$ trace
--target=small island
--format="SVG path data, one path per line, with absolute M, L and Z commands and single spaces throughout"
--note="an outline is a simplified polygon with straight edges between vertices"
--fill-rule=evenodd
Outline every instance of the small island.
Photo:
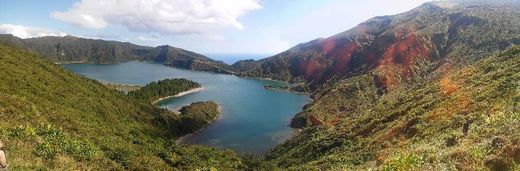
M 216 103 L 212 101 L 207 101 L 205 102 L 196 102 L 183 107 L 177 111 L 172 111 L 172 130 L 175 135 L 181 136 L 198 132 L 204 128 L 219 117 L 220 113 L 220 106 Z M 144 102 L 154 104 L 162 100 L 173 97 L 179 97 L 188 94 L 197 92 L 203 90 L 201 84 L 187 79 L 167 79 L 150 83 L 136 90 L 129 91 L 127 95 L 136 99 L 146 101 Z
M 175 116 L 178 117 L 174 121 L 175 129 L 178 135 L 184 135 L 194 133 L 200 131 L 220 116 L 220 106 L 216 103 L 212 101 L 208 101 L 204 102 L 196 102 L 189 105 L 185 106 L 180 109 L 180 114 Z
M 201 84 L 190 80 L 184 79 L 166 79 L 161 81 L 152 82 L 146 85 L 139 89 L 127 92 L 129 96 L 134 98 L 144 100 L 153 103 L 172 97 L 177 97 L 188 94 L 203 90 Z

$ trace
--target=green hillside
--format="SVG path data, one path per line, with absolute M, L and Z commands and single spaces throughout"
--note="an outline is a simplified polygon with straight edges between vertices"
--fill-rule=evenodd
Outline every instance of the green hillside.
M 48 60 L 57 63 L 81 63 L 112 64 L 137 60 L 144 61 L 151 61 L 167 65 L 173 67 L 192 70 L 214 72 L 219 73 L 230 74 L 234 74 L 234 69 L 230 66 L 220 61 L 216 61 L 200 54 L 179 48 L 168 46 L 169 45 L 155 47 L 141 46 L 125 42 L 110 41 L 97 39 L 90 39 L 71 36 L 60 37 L 52 36 L 24 39 L 8 34 L 0 34 L 0 42 L 38 54 Z
M 381 94 L 371 76 L 378 73 L 370 73 L 353 77 L 342 81 L 316 93 L 314 102 L 307 106 L 300 117 L 308 118 L 308 124 L 301 134 L 272 150 L 266 157 L 268 162 L 286 168 L 307 170 L 314 169 L 333 170 L 378 168 L 384 170 L 493 170 L 520 169 L 520 45 L 501 53 L 486 57 L 472 65 L 448 70 L 440 69 L 432 72 L 433 65 L 425 63 L 415 76 L 394 89 Z
M 5 45 L 0 45 L 0 101 L 0 116 L 2 120 L 0 127 L 0 137 L 7 146 L 8 161 L 12 170 L 37 170 L 41 169 L 66 170 L 118 170 L 122 169 L 141 170 L 160 170 L 206 168 L 236 169 L 244 166 L 236 154 L 230 151 L 221 151 L 210 148 L 198 146 L 187 146 L 175 145 L 173 134 L 176 131 L 172 114 L 165 110 L 156 108 L 149 103 L 138 101 L 115 90 L 110 90 L 98 82 L 74 74 L 44 60 L 40 57 Z
M 520 3 L 516 0 L 454 0 L 429 2 L 403 14 L 373 18 L 345 32 L 326 38 L 303 43 L 272 57 L 257 61 L 249 60 L 236 62 L 232 67 L 192 52 L 168 46 L 144 47 L 125 43 L 67 37 L 50 37 L 27 40 L 0 34 L 0 41 L 9 45 L 0 45 L 0 114 L 3 122 L 0 126 L 0 137 L 7 145 L 8 162 L 14 170 L 262 170 L 520 170 Z M 240 76 L 269 78 L 297 83 L 289 89 L 313 93 L 312 100 L 291 120 L 291 127 L 302 129 L 296 136 L 273 148 L 263 157 L 249 156 L 240 158 L 236 153 L 202 146 L 179 145 L 175 143 L 178 137 L 202 129 L 219 115 L 218 105 L 213 102 L 196 103 L 182 108 L 180 116 L 156 107 L 149 102 L 201 85 L 185 80 L 169 80 L 149 85 L 126 95 L 94 81 L 62 69 L 50 62 L 74 62 L 78 60 L 94 63 L 115 63 L 130 60 L 144 60 L 187 69 L 233 74 L 238 70 Z M 41 54 L 45 57 L 34 55 L 29 52 Z
M 470 170 L 519 170 L 520 156 L 520 46 L 520 2 L 511 0 L 487 1 L 473 0 L 432 1 L 402 14 L 376 17 L 360 24 L 354 28 L 331 37 L 300 44 L 275 56 L 257 61 L 240 61 L 232 65 L 242 71 L 241 76 L 270 78 L 303 84 L 292 89 L 311 91 L 313 100 L 291 121 L 291 126 L 303 129 L 300 134 L 271 150 L 266 157 L 266 162 L 285 169 L 304 170 Z
M 221 61 L 216 61 L 203 55 L 198 54 L 193 52 L 184 50 L 179 48 L 168 46 L 160 46 L 151 50 L 144 55 L 144 60 L 148 60 L 164 64 L 168 66 L 186 69 L 199 71 L 203 71 L 219 73 L 226 74 L 234 74 L 235 69 Z

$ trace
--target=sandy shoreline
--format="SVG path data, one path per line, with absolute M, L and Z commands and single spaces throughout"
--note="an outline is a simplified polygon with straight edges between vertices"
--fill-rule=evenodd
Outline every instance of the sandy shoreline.
M 55 62 L 53 63 L 57 65 L 70 64 L 84 64 L 89 62 L 87 61 L 69 61 L 65 62 Z
M 164 97 L 154 101 L 153 104 L 155 104 L 161 101 L 171 98 L 176 97 L 180 97 L 190 94 L 202 91 L 205 88 L 203 87 L 197 87 L 199 88 L 195 88 L 182 92 L 181 92 L 175 95 L 171 96 Z

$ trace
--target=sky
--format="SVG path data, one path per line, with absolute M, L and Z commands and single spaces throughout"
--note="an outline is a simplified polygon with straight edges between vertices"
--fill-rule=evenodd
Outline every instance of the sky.
M 12 34 L 22 38 L 26 38 L 46 36 L 62 36 L 69 35 L 81 37 L 129 42 L 148 46 L 169 45 L 205 54 L 257 54 L 274 55 L 300 43 L 306 42 L 319 38 L 325 38 L 343 32 L 372 17 L 403 13 L 430 0 L 273 0 L 51 0 L 0 0 L 0 33 Z

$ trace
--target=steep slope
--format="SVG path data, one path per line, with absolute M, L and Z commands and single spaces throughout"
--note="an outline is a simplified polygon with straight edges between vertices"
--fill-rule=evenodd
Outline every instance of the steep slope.
M 255 66 L 259 63 L 252 59 L 247 59 L 249 60 L 242 60 L 238 61 L 231 65 L 234 68 L 239 71 L 243 72 L 251 69 L 258 66 Z
M 110 90 L 98 82 L 74 74 L 46 61 L 40 57 L 5 45 L 0 45 L 0 101 L 0 137 L 7 146 L 8 161 L 12 170 L 118 170 L 122 169 L 139 170 L 165 170 L 180 169 L 185 170 L 218 168 L 236 170 L 244 166 L 237 155 L 230 151 L 221 151 L 210 148 L 198 146 L 186 146 L 176 145 L 174 135 L 177 131 L 173 114 L 163 109 L 159 109 L 146 102 L 142 102 L 114 90 Z
M 162 63 L 168 66 L 192 70 L 205 71 L 228 74 L 234 74 L 234 69 L 230 66 L 220 61 L 216 61 L 205 56 L 181 49 L 169 46 L 160 46 L 153 49 L 145 55 L 145 60 L 151 60 L 158 63 Z
M 150 47 L 131 44 L 126 42 L 108 41 L 96 39 L 87 39 L 70 36 L 60 37 L 56 37 L 52 36 L 26 39 L 21 39 L 11 35 L 0 35 L 0 41 L 13 46 L 36 53 L 51 61 L 59 63 L 86 63 L 107 64 L 118 63 L 135 60 L 152 61 L 174 67 L 193 70 L 213 72 L 230 74 L 234 73 L 233 68 L 222 62 L 213 60 L 202 55 L 182 49 L 169 46 Z
M 305 170 L 319 169 L 324 170 L 364 170 L 368 168 L 388 170 L 499 170 L 520 169 L 520 105 L 520 45 L 499 54 L 481 58 L 474 64 L 458 68 L 434 70 L 435 65 L 423 65 L 420 73 L 408 81 L 381 95 L 378 94 L 377 82 L 371 78 L 378 73 L 373 72 L 343 80 L 315 94 L 315 101 L 305 107 L 305 111 L 299 115 L 308 117 L 308 126 L 298 135 L 272 150 L 266 157 L 268 163 L 273 163 L 286 169 Z
M 313 90 L 313 102 L 305 106 L 303 111 L 294 118 L 291 125 L 303 129 L 300 134 L 270 151 L 266 157 L 267 162 L 286 169 L 303 170 L 365 170 L 369 168 L 380 170 L 498 170 L 519 169 L 520 157 L 520 53 L 520 14 L 519 1 L 450 1 L 427 3 L 407 13 L 394 16 L 378 17 L 364 23 L 353 29 L 326 39 L 320 39 L 297 46 L 277 56 L 258 61 L 242 62 L 237 66 L 254 65 L 254 69 L 245 71 L 244 75 L 267 77 L 297 82 L 302 81 L 308 83 Z
M 399 80 L 404 79 L 413 73 L 414 62 L 418 60 L 426 60 L 440 64 L 449 63 L 455 65 L 462 65 L 473 62 L 478 58 L 520 43 L 520 9 L 518 1 L 477 2 L 473 1 L 451 1 L 449 2 L 437 2 L 427 3 L 415 9 L 399 15 L 378 17 L 369 20 L 350 30 L 325 39 L 319 39 L 298 45 L 284 52 L 272 57 L 258 61 L 241 61 L 234 66 L 247 66 L 251 68 L 242 72 L 242 76 L 264 77 L 293 82 L 306 82 L 314 90 L 328 82 L 349 78 L 354 75 L 375 70 L 380 72 L 373 77 L 378 81 L 378 86 L 382 88 L 398 84 Z
M 13 35 L 9 34 L 0 34 L 0 42 L 2 42 L 2 43 L 17 47 L 18 48 L 28 51 L 32 50 L 31 49 L 27 43 L 24 40 L 17 37 Z
M 140 59 L 139 55 L 151 49 L 150 47 L 139 46 L 128 43 L 80 38 L 71 36 L 59 37 L 54 37 L 45 37 L 25 39 L 23 41 L 30 46 L 33 51 L 45 57 L 51 61 L 60 62 L 94 63 L 106 64 L 111 63 L 116 63 Z

